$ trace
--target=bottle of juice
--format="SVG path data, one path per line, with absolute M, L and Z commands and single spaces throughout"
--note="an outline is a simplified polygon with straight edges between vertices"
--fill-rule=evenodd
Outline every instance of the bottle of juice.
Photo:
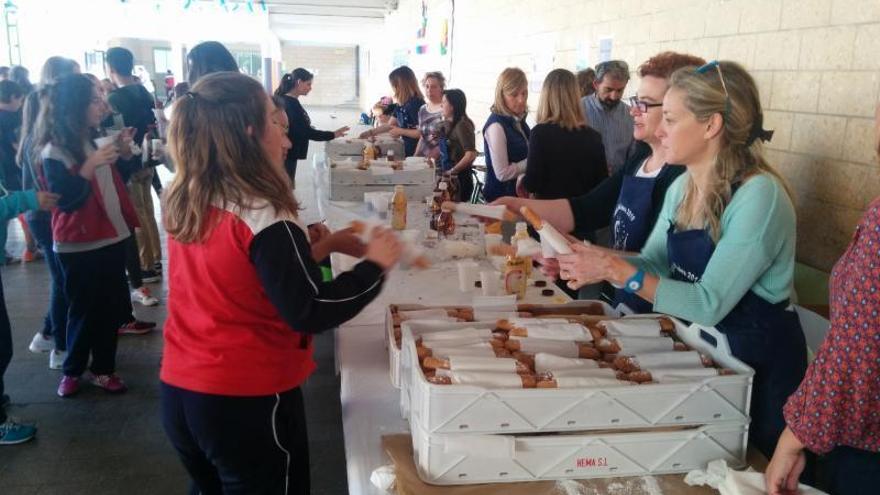
M 521 240 L 528 240 L 530 237 L 528 231 L 528 226 L 526 222 L 517 222 L 515 234 L 511 237 L 511 244 L 514 248 L 518 248 L 517 243 Z M 530 278 L 532 270 L 532 264 L 530 258 L 524 258 L 525 262 L 526 272 L 526 277 Z
M 403 185 L 396 185 L 394 189 L 394 194 L 392 197 L 392 228 L 396 230 L 405 230 L 407 221 L 407 200 Z
M 455 233 L 455 221 L 451 210 L 443 208 L 440 213 L 436 218 L 435 225 L 439 235 L 443 237 L 447 237 Z

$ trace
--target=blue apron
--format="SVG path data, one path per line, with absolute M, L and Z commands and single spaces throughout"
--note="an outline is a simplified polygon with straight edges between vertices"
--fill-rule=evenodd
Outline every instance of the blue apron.
M 530 129 L 524 120 L 518 121 L 512 117 L 491 113 L 483 128 L 485 157 L 487 169 L 483 191 L 484 198 L 487 203 L 504 196 L 516 196 L 516 179 L 501 181 L 495 175 L 490 147 L 485 139 L 485 132 L 492 123 L 500 123 L 505 134 L 508 159 L 509 163 L 515 163 L 526 159 L 528 155 L 528 141 L 530 134 Z
M 616 250 L 637 252 L 641 250 L 645 243 L 652 227 L 650 223 L 653 211 L 652 195 L 656 182 L 656 178 L 647 178 L 632 176 L 624 176 L 620 193 L 611 219 L 612 237 L 612 247 Z M 628 293 L 621 289 L 615 289 L 614 305 L 625 304 L 636 313 L 648 313 L 652 311 L 653 305 L 637 295 Z
M 716 327 L 727 337 L 732 353 L 755 370 L 751 407 L 750 440 L 768 459 L 772 457 L 777 441 L 785 426 L 782 410 L 788 396 L 795 392 L 805 374 L 807 363 L 805 338 L 796 313 L 786 309 L 789 304 L 787 300 L 774 304 L 749 291 Z M 694 283 L 699 282 L 714 252 L 715 245 L 707 230 L 691 230 L 676 232 L 674 225 L 670 225 L 667 235 L 667 251 L 672 279 Z

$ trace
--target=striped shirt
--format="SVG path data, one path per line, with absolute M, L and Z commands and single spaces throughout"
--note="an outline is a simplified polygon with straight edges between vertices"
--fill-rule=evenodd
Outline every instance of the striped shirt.
M 629 106 L 622 102 L 611 109 L 606 109 L 598 99 L 596 93 L 582 98 L 581 103 L 584 109 L 587 124 L 601 134 L 610 173 L 612 174 L 625 165 L 628 150 L 633 142 L 633 120 L 629 112 Z

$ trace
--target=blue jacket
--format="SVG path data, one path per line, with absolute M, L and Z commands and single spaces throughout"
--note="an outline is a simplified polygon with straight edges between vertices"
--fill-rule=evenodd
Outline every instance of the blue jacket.
M 524 119 L 518 123 L 523 132 L 516 129 L 516 120 L 512 117 L 491 113 L 482 130 L 484 137 L 484 146 L 487 169 L 485 184 L 483 190 L 485 201 L 490 202 L 500 197 L 516 195 L 516 180 L 510 180 L 502 182 L 497 179 L 492 164 L 492 159 L 489 145 L 485 140 L 485 132 L 492 123 L 499 123 L 502 127 L 506 136 L 508 160 L 512 163 L 521 161 L 526 159 L 528 155 L 528 142 L 530 130 Z

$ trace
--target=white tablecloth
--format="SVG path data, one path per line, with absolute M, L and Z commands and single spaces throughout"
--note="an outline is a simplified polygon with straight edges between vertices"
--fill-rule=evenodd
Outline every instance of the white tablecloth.
M 391 273 L 382 294 L 357 317 L 339 328 L 336 333 L 337 363 L 341 377 L 341 398 L 348 478 L 349 493 L 353 495 L 382 493 L 369 482 L 373 469 L 390 462 L 381 448 L 381 436 L 390 433 L 409 432 L 408 423 L 400 417 L 399 391 L 390 384 L 387 353 L 384 344 L 384 317 L 388 303 L 411 303 L 437 305 L 470 304 L 476 291 L 459 292 L 457 270 L 454 262 L 442 262 L 425 271 L 396 270 Z M 327 221 L 333 229 L 343 227 L 353 219 L 366 215 L 366 208 L 361 205 L 331 205 L 327 210 Z M 557 303 L 571 300 L 556 288 L 556 297 L 542 297 L 539 290 L 531 286 L 525 302 L 536 303 Z M 409 214 L 410 219 L 421 219 L 419 206 L 414 205 Z M 483 260 L 482 264 L 487 268 L 489 263 Z M 411 228 L 421 227 L 411 224 Z

